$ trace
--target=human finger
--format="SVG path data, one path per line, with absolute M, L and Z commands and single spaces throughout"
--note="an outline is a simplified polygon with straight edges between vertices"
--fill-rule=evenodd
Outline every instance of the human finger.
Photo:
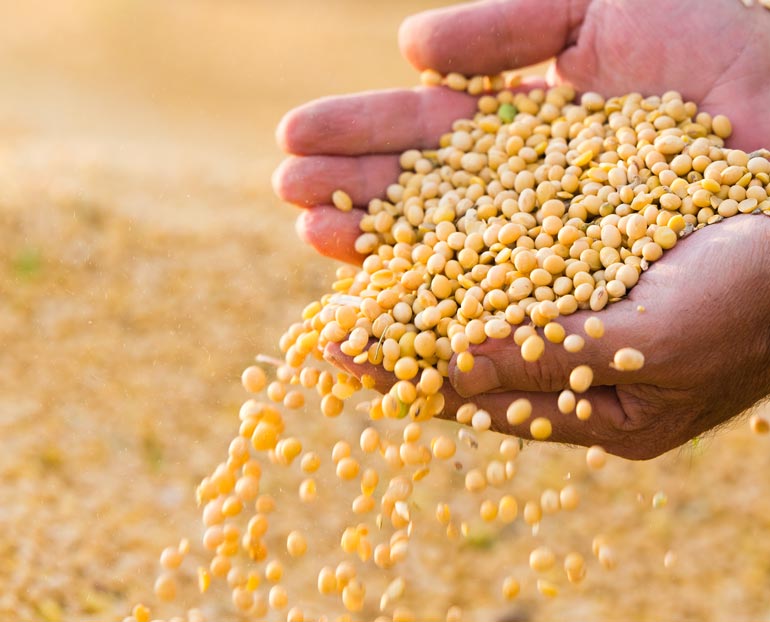
M 466 397 L 489 392 L 509 390 L 558 392 L 571 386 L 571 375 L 574 369 L 584 365 L 590 367 L 590 383 L 594 386 L 639 383 L 647 380 L 648 368 L 618 370 L 613 363 L 616 351 L 627 347 L 639 348 L 643 356 L 654 364 L 656 351 L 644 351 L 646 328 L 655 319 L 653 311 L 641 313 L 638 309 L 640 296 L 635 296 L 613 303 L 599 314 L 588 310 L 557 318 L 555 322 L 563 328 L 565 335 L 571 335 L 570 340 L 582 340 L 583 344 L 579 351 L 569 352 L 563 343 L 552 343 L 544 335 L 542 329 L 531 329 L 537 335 L 529 345 L 523 346 L 528 355 L 542 348 L 542 354 L 535 361 L 523 359 L 522 349 L 514 340 L 514 333 L 504 338 L 489 338 L 481 344 L 469 348 L 473 356 L 473 368 L 466 373 L 457 368 L 457 356 L 453 357 L 450 367 L 450 379 L 455 390 Z M 586 320 L 601 324 L 601 337 L 590 336 L 600 334 L 586 327 Z M 577 377 L 573 384 L 580 386 Z
M 274 192 L 283 200 L 304 207 L 331 203 L 333 192 L 339 189 L 344 190 L 351 198 L 355 206 L 365 206 L 373 198 L 383 198 L 388 185 L 396 181 L 400 172 L 399 159 L 397 155 L 378 155 L 353 157 L 341 156 L 320 156 L 290 157 L 281 163 L 274 173 L 272 179 Z
M 364 214 L 362 210 L 355 209 L 348 212 L 344 212 L 331 205 L 318 205 L 312 209 L 302 210 L 296 221 L 296 230 L 300 238 L 322 255 L 353 264 L 360 265 L 365 257 L 355 251 L 354 245 L 357 238 L 361 233 L 359 223 Z
M 294 109 L 285 115 L 279 124 L 276 134 L 278 144 L 285 152 L 297 155 L 358 155 L 382 153 L 398 153 L 411 148 L 432 148 L 436 146 L 441 135 L 449 130 L 456 119 L 470 117 L 476 109 L 476 98 L 464 93 L 444 88 L 417 88 L 371 92 L 319 99 Z
M 419 70 L 430 68 L 443 73 L 456 72 L 464 74 L 494 74 L 504 70 L 532 65 L 555 56 L 575 40 L 589 0 L 564 1 L 560 0 L 494 0 L 485 2 L 476 2 L 422 12 L 406 19 L 399 30 L 399 42 L 404 57 Z
M 587 399 L 591 406 L 591 416 L 586 420 L 581 420 L 574 413 L 562 413 L 558 407 L 558 392 L 543 392 L 511 391 L 478 395 L 470 399 L 459 394 L 446 382 L 441 390 L 445 403 L 440 418 L 453 419 L 462 404 L 472 403 L 490 414 L 492 430 L 529 439 L 533 438 L 531 426 L 534 419 L 543 418 L 549 421 L 551 429 L 548 441 L 587 446 L 600 444 L 609 452 L 631 459 L 649 458 L 649 442 L 641 443 L 639 434 L 631 440 L 626 432 L 628 417 L 614 387 L 592 387 L 580 399 Z M 352 358 L 343 354 L 337 344 L 328 344 L 325 353 L 326 360 L 359 378 L 366 374 L 374 379 L 374 388 L 381 393 L 386 393 L 397 380 L 392 373 L 377 365 L 355 363 Z M 513 401 L 526 399 L 531 409 L 531 414 L 523 420 L 511 422 L 508 418 L 508 410 Z

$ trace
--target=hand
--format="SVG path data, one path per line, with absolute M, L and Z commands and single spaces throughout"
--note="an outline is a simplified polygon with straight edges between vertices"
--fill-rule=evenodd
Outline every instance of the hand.
M 702 110 L 728 115 L 734 124 L 729 145 L 749 151 L 770 145 L 770 117 L 763 113 L 770 98 L 770 12 L 757 5 L 745 8 L 739 0 L 713 0 L 706 11 L 700 0 L 658 0 L 652 4 L 644 0 L 504 0 L 468 4 L 422 13 L 405 20 L 399 40 L 405 57 L 418 69 L 433 68 L 443 72 L 456 71 L 468 74 L 490 74 L 557 58 L 549 74 L 549 82 L 569 81 L 580 91 L 597 91 L 610 96 L 634 91 L 657 95 L 673 88 L 698 104 Z M 329 206 L 334 189 L 346 189 L 358 206 L 365 206 L 372 197 L 383 197 L 385 187 L 396 179 L 399 171 L 397 154 L 409 148 L 434 148 L 441 134 L 449 129 L 453 120 L 474 114 L 475 99 L 446 89 L 414 89 L 377 92 L 317 100 L 288 113 L 281 122 L 276 135 L 282 149 L 292 155 L 275 172 L 274 187 L 280 198 L 308 209 L 298 216 L 298 234 L 324 255 L 358 263 L 362 260 L 352 249 L 361 212 L 342 214 Z M 526 86 L 543 86 L 543 80 L 530 80 Z
M 770 278 L 770 217 L 739 215 L 693 233 L 650 267 L 625 299 L 607 306 L 599 315 L 606 330 L 602 339 L 585 338 L 585 347 L 578 354 L 569 354 L 561 346 L 547 343 L 543 357 L 535 363 L 524 362 L 511 339 L 490 339 L 472 349 L 476 361 L 472 372 L 462 373 L 453 366 L 450 376 L 452 389 L 444 385 L 448 413 L 453 413 L 462 403 L 470 401 L 493 415 L 493 429 L 528 437 L 528 422 L 515 428 L 508 424 L 505 414 L 510 402 L 524 396 L 533 403 L 533 416 L 549 417 L 554 431 L 551 440 L 588 446 L 597 444 L 614 454 L 633 459 L 648 459 L 673 448 L 736 415 L 770 393 L 770 302 L 765 294 Z M 558 392 L 568 386 L 569 372 L 579 364 L 588 364 L 594 372 L 594 386 L 578 397 L 587 397 L 594 411 L 589 420 L 580 422 L 574 414 L 562 415 L 556 407 Z M 328 351 L 334 363 L 357 375 L 367 373 L 377 378 L 377 388 L 385 392 L 395 379 L 380 367 L 355 365 L 335 347 Z M 618 349 L 632 346 L 645 354 L 645 366 L 637 372 L 616 371 L 609 365 Z M 557 319 L 568 332 L 583 335 L 584 319 L 596 314 L 587 310 Z
M 628 298 L 601 312 L 608 333 L 575 356 L 554 345 L 537 364 L 524 364 L 510 340 L 489 341 L 473 351 L 490 357 L 466 377 L 452 369 L 447 414 L 467 397 L 493 414 L 498 429 L 526 436 L 526 429 L 511 429 L 505 420 L 505 409 L 513 398 L 527 395 L 538 413 L 553 419 L 554 440 L 588 445 L 600 444 L 612 452 L 631 458 L 651 458 L 734 416 L 769 392 L 766 311 L 756 293 L 769 276 L 765 249 L 770 239 L 770 224 L 762 217 L 740 216 L 700 232 L 680 244 L 647 272 Z M 475 74 L 528 65 L 556 55 L 549 81 L 569 81 L 580 91 L 595 90 L 608 95 L 636 91 L 657 94 L 674 88 L 706 110 L 731 116 L 734 132 L 729 145 L 750 150 L 770 143 L 770 120 L 758 114 L 770 99 L 766 77 L 770 75 L 770 11 L 744 8 L 737 0 L 714 1 L 705 12 L 699 2 L 580 2 L 513 0 L 466 5 L 421 14 L 406 21 L 400 33 L 403 53 L 416 67 Z M 317 101 L 287 114 L 277 133 L 284 150 L 300 156 L 287 160 L 276 173 L 274 186 L 283 199 L 307 207 L 297 223 L 301 235 L 322 253 L 349 261 L 361 261 L 352 249 L 361 212 L 342 213 L 329 206 L 331 191 L 342 187 L 362 206 L 398 177 L 397 153 L 412 147 L 432 147 L 454 119 L 473 114 L 474 98 L 444 89 L 416 89 L 365 94 Z M 564 388 L 570 367 L 585 361 L 595 369 L 595 386 L 588 393 L 595 414 L 586 423 L 557 413 L 553 391 Z M 645 353 L 648 362 L 640 372 L 615 372 L 608 365 L 616 348 L 632 345 Z M 580 332 L 585 313 L 559 319 L 570 332 Z M 381 370 L 356 368 L 357 373 L 376 373 L 382 389 L 392 380 Z M 353 370 L 352 362 L 331 351 L 338 364 Z M 479 379 L 494 379 L 493 370 L 500 382 L 481 385 Z

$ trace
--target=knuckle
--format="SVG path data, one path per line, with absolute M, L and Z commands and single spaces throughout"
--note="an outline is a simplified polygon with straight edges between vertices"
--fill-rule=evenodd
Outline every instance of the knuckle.
M 517 388 L 524 386 L 528 389 L 540 392 L 553 392 L 560 391 L 568 387 L 569 383 L 569 373 L 566 368 L 560 361 L 549 358 L 543 357 L 535 362 L 524 362 L 521 368 L 521 377 L 512 379 Z

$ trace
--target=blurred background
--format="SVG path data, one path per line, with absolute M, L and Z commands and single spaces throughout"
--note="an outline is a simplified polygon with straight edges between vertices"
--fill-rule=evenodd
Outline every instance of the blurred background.
M 306 303 L 324 294 L 335 266 L 301 246 L 293 230 L 294 210 L 272 196 L 269 176 L 281 158 L 272 135 L 281 114 L 306 100 L 335 93 L 415 84 L 416 75 L 399 56 L 395 34 L 407 14 L 447 3 L 438 1 L 248 0 L 28 0 L 22 3 L 0 2 L 4 9 L 0 27 L 0 522 L 0 618 L 10 621 L 119 620 L 137 600 L 150 600 L 159 551 L 182 536 L 200 536 L 193 486 L 221 460 L 237 427 L 237 408 L 245 397 L 238 378 L 257 352 L 276 353 L 279 334 Z M 752 437 L 745 423 L 645 465 L 610 461 L 614 471 L 586 481 L 587 508 L 570 528 L 587 543 L 597 530 L 615 535 L 620 562 L 614 574 L 601 572 L 551 604 L 530 594 L 509 610 L 509 619 L 770 619 L 767 588 L 770 583 L 770 506 L 765 475 L 770 469 L 767 439 Z M 511 551 L 494 547 L 482 554 L 486 573 L 496 578 Z M 213 620 L 237 620 L 227 597 L 218 597 L 203 606 Z M 581 461 L 578 451 L 542 449 L 542 459 Z M 181 587 L 182 602 L 196 594 L 193 562 Z M 665 490 L 669 504 L 652 512 L 650 499 Z M 663 567 L 664 554 L 675 550 L 678 563 Z M 465 589 L 462 580 L 437 592 Z

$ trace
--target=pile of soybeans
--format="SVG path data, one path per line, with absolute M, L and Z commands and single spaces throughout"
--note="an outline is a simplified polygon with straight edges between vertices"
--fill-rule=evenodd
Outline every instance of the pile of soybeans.
M 425 73 L 422 81 L 480 95 L 475 118 L 457 120 L 435 150 L 410 150 L 401 155 L 402 173 L 383 198 L 370 201 L 355 248 L 364 257 L 362 267 L 340 266 L 329 294 L 310 304 L 279 340 L 283 361 L 261 355 L 243 374 L 243 386 L 255 396 L 241 405 L 240 426 L 227 455 L 196 490 L 205 529 L 201 545 L 211 553 L 210 565 L 197 570 L 201 593 L 218 581 L 230 590 L 234 607 L 247 619 L 392 621 L 480 619 L 453 603 L 439 610 L 401 570 L 421 556 L 421 543 L 439 541 L 447 565 L 464 545 L 477 545 L 492 534 L 521 525 L 536 536 L 542 521 L 561 521 L 581 503 L 578 487 L 569 482 L 534 493 L 517 489 L 518 457 L 530 447 L 524 440 L 490 431 L 493 416 L 469 402 L 447 413 L 442 391 L 453 356 L 460 371 L 473 369 L 471 346 L 489 339 L 510 339 L 528 362 L 537 362 L 548 347 L 579 353 L 586 340 L 602 338 L 601 309 L 625 296 L 649 266 L 691 232 L 737 214 L 770 213 L 770 162 L 765 151 L 752 154 L 723 147 L 732 129 L 726 116 L 710 116 L 674 92 L 647 98 L 637 94 L 608 98 L 585 92 L 578 103 L 569 85 L 525 93 L 503 90 L 505 79 Z M 536 592 L 547 598 L 582 581 L 591 563 L 612 569 L 617 555 L 605 538 L 595 537 L 590 546 L 595 562 L 575 550 L 558 553 L 542 541 L 525 560 Z M 592 369 L 579 364 L 558 398 L 558 410 L 584 421 L 592 416 L 591 404 L 583 395 L 592 384 Z M 323 361 L 330 343 L 358 364 L 377 365 L 394 374 L 392 388 L 384 395 L 373 393 L 374 377 L 336 371 Z M 174 599 L 177 572 L 191 543 L 184 541 L 163 551 L 154 591 L 159 600 Z M 552 423 L 519 398 L 506 411 L 510 425 L 528 424 L 532 439 L 546 440 Z M 314 447 L 306 432 L 307 417 L 349 420 L 337 427 L 342 438 L 331 447 Z M 485 586 L 501 602 L 517 598 L 526 574 L 515 562 L 516 573 L 501 568 L 498 581 Z M 586 308 L 597 313 L 586 321 L 583 334 L 566 334 L 558 318 Z M 625 347 L 608 363 L 620 370 L 636 370 L 644 365 L 644 353 Z M 306 516 L 281 514 L 281 500 L 296 494 L 307 509 Z M 607 458 L 603 448 L 594 446 L 586 451 L 586 469 L 602 469 Z M 300 574 L 311 589 L 288 592 L 281 579 L 288 572 Z M 341 489 L 350 501 L 346 507 L 322 505 L 329 489 Z M 151 609 L 139 604 L 124 622 L 148 622 Z M 332 200 L 341 211 L 353 209 L 349 195 L 337 190 Z M 465 484 L 461 493 L 451 492 L 448 482 L 459 477 Z M 203 620 L 199 609 L 172 620 Z M 766 422 L 757 415 L 751 421 L 757 431 L 767 431 Z M 427 423 L 438 416 L 457 420 Z M 411 608 L 402 604 L 412 590 Z

